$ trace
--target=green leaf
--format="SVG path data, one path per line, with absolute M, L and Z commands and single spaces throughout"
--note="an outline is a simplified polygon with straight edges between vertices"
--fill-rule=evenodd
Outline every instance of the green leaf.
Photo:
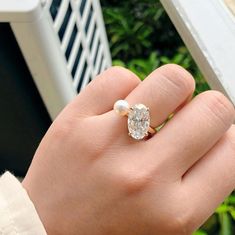
M 228 202 L 229 203 L 235 205 L 235 195 L 231 195 L 226 199 Z
M 235 219 L 235 210 L 231 210 L 233 211 L 230 211 L 231 216 L 233 219 L 234 221 Z
M 229 209 L 228 205 L 224 204 L 222 204 L 216 209 L 216 213 L 220 213 L 218 214 L 222 213 L 225 213 L 229 211 Z
M 207 233 L 201 230 L 197 230 L 199 231 L 195 231 L 192 235 L 207 235 Z
M 117 66 L 126 67 L 125 63 L 123 61 L 119 60 L 113 60 L 112 63 L 113 66 Z
M 219 219 L 221 227 L 220 231 L 220 235 L 232 235 L 232 231 L 231 220 L 228 213 L 223 213 L 219 214 Z

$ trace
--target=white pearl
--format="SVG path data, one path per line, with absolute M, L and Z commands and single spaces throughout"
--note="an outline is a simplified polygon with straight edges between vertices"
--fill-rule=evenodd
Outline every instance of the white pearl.
M 124 115 L 128 114 L 129 110 L 129 105 L 127 101 L 123 100 L 119 100 L 117 101 L 116 101 L 113 108 L 115 111 L 117 113 L 122 116 L 126 116 Z

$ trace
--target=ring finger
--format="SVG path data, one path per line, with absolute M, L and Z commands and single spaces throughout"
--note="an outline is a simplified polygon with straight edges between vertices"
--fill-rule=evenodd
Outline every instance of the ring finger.
M 151 126 L 156 127 L 160 125 L 167 117 L 182 105 L 187 100 L 191 97 L 194 90 L 195 86 L 194 80 L 190 74 L 180 66 L 171 64 L 163 66 L 153 72 L 140 84 L 128 95 L 126 99 L 130 105 L 141 103 L 145 105 L 150 108 L 151 122 Z

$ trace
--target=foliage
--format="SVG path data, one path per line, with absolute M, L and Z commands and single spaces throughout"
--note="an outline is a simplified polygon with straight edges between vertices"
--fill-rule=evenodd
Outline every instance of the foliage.
M 131 0 L 127 1 L 111 0 L 101 0 L 102 8 L 111 50 L 114 65 L 120 65 L 128 68 L 138 75 L 142 80 L 152 71 L 163 64 L 174 63 L 182 66 L 192 73 L 196 82 L 196 88 L 195 95 L 209 89 L 209 86 L 204 79 L 200 71 L 194 61 L 178 34 L 162 6 L 159 0 Z M 194 235 L 231 235 L 235 228 L 235 196 L 231 194 L 222 205 L 218 207 L 216 211 Z
M 133 58 L 145 58 L 153 51 L 157 49 L 163 54 L 169 56 L 174 55 L 178 47 L 182 45 L 182 41 L 176 33 L 174 27 L 166 14 L 159 1 L 155 0 L 146 0 L 142 1 L 138 0 L 125 1 L 111 0 L 102 0 L 104 17 L 109 38 L 112 55 L 114 59 L 120 58 L 126 62 Z
M 234 234 L 235 228 L 235 197 L 234 193 L 227 198 L 225 200 L 216 210 L 215 212 L 207 221 L 201 228 L 201 229 L 194 233 L 193 235 L 211 235 L 209 234 L 218 235 L 230 235 Z
M 130 69 L 143 79 L 154 69 L 164 64 L 171 63 L 175 63 L 180 65 L 187 69 L 194 75 L 196 82 L 196 94 L 209 89 L 209 87 L 185 46 L 176 31 L 170 20 L 159 1 L 155 0 L 147 0 L 143 1 L 137 0 L 126 1 L 110 0 L 102 0 L 101 2 L 111 50 L 113 61 L 115 65 L 121 65 Z

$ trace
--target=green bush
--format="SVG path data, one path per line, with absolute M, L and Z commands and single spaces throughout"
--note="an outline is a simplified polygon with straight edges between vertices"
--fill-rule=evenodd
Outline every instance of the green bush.
M 209 87 L 184 44 L 175 29 L 169 18 L 163 8 L 159 0 L 131 0 L 127 1 L 111 0 L 101 0 L 102 8 L 112 55 L 113 65 L 120 65 L 128 68 L 138 75 L 142 80 L 154 69 L 164 64 L 171 63 L 179 64 L 191 72 L 195 79 L 196 83 L 196 88 L 195 95 L 209 89 Z M 194 235 L 232 235 L 232 231 L 235 231 L 234 223 L 235 217 L 235 196 L 231 195 L 225 201 L 208 220 Z
M 175 63 L 180 65 L 187 69 L 194 75 L 196 83 L 196 88 L 195 95 L 209 88 L 202 75 L 182 41 L 159 1 L 155 0 L 147 0 L 143 1 L 137 0 L 125 1 L 111 0 L 101 0 L 102 6 L 108 37 L 110 44 L 111 52 L 114 65 L 121 65 L 130 69 L 138 75 L 143 80 L 151 71 L 160 66 L 167 63 Z

